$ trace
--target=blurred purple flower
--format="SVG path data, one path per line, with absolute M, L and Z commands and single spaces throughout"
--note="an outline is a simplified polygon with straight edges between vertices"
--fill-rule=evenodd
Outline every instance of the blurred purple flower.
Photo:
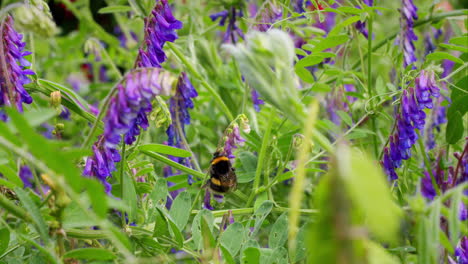
M 434 52 L 436 48 L 436 47 L 432 38 L 429 32 L 424 35 L 425 51 L 425 55 L 427 56 L 429 54 Z
M 431 111 L 430 121 L 429 125 L 426 130 L 426 144 L 429 150 L 435 148 L 436 143 L 435 140 L 435 131 L 440 132 L 441 128 L 441 125 L 447 122 L 446 116 L 447 108 L 446 106 L 442 106 L 442 102 L 445 100 L 443 97 L 439 97 L 435 104 L 432 113 Z
M 174 42 L 178 37 L 175 30 L 182 28 L 183 24 L 174 17 L 166 0 L 158 0 L 150 16 L 145 19 L 145 38 L 144 42 L 146 45 L 146 50 L 140 47 L 137 62 L 138 67 L 161 67 L 161 65 L 166 59 L 166 55 L 163 49 L 166 42 Z
M 30 169 L 27 165 L 22 165 L 20 168 L 19 172 L 19 176 L 23 183 L 24 188 L 32 188 L 33 186 L 33 180 L 34 178 L 32 173 Z
M 31 96 L 24 90 L 24 85 L 31 82 L 27 75 L 31 75 L 36 74 L 31 70 L 26 68 L 32 64 L 24 58 L 32 53 L 24 50 L 26 43 L 22 41 L 22 35 L 16 32 L 13 26 L 14 21 L 11 16 L 8 15 L 0 24 L 0 103 L 0 107 L 15 105 L 19 112 L 23 111 L 22 103 L 31 104 L 33 100 Z M 6 115 L 3 111 L 0 115 L 0 119 L 4 121 L 7 119 Z
M 251 94 L 252 100 L 254 107 L 255 111 L 259 112 L 260 110 L 260 105 L 263 105 L 264 103 L 264 101 L 258 97 L 261 96 L 258 93 L 255 89 L 251 89 Z
M 231 43 L 236 43 L 239 37 L 244 39 L 244 35 L 242 31 L 236 24 L 238 18 L 243 17 L 243 13 L 241 9 L 237 10 L 235 7 L 231 7 L 229 10 L 225 10 L 211 15 L 209 17 L 213 22 L 219 20 L 219 26 L 224 26 L 227 20 L 228 22 L 226 31 L 223 38 L 223 42 L 231 41 Z
M 417 13 L 417 7 L 414 5 L 412 0 L 402 0 L 401 15 L 401 28 L 400 45 L 403 49 L 404 57 L 404 68 L 411 64 L 417 61 L 415 54 L 415 47 L 413 41 L 416 41 L 418 38 L 413 31 L 414 21 L 418 19 Z
M 249 6 L 249 10 L 252 17 L 256 20 L 256 24 L 252 27 L 255 29 L 262 32 L 265 32 L 269 30 L 274 22 L 282 18 L 282 10 L 273 4 L 271 3 L 267 3 L 264 5 L 262 5 L 262 9 L 258 13 L 257 6 L 257 5 L 253 3 L 252 2 Z
M 62 110 L 60 114 L 59 113 L 59 117 L 66 120 L 70 120 L 70 116 L 71 114 L 68 108 L 64 107 L 62 107 Z
M 458 246 L 456 247 L 455 252 L 455 259 L 456 259 L 458 264 L 468 264 L 468 237 L 466 236 L 464 236 L 460 241 Z

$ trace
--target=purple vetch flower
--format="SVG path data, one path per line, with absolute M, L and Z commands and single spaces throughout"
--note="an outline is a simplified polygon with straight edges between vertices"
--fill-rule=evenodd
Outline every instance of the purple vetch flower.
M 398 177 L 395 171 L 395 166 L 392 159 L 390 157 L 390 152 L 388 148 L 385 148 L 384 151 L 383 159 L 381 162 L 381 164 L 385 171 L 388 176 L 390 182 L 391 181 L 398 179 Z
M 424 35 L 425 51 L 425 55 L 427 56 L 429 54 L 434 52 L 436 48 L 436 45 L 435 45 L 433 40 L 429 32 Z
M 54 128 L 55 130 L 54 126 L 53 126 L 48 123 L 44 123 L 39 126 L 43 129 L 41 129 L 41 133 L 45 138 L 50 139 L 52 139 L 54 135 L 53 134 Z
M 151 100 L 157 95 L 161 95 L 162 89 L 159 80 L 160 71 L 155 68 L 142 68 L 129 73 L 125 78 L 125 82 L 117 85 L 117 95 L 111 98 L 107 112 L 104 121 L 105 125 L 104 130 L 104 138 L 106 147 L 114 148 L 120 143 L 121 137 L 124 134 L 124 140 L 127 145 L 132 144 L 140 133 L 140 128 L 145 130 L 149 127 L 147 115 L 152 109 Z
M 214 210 L 213 206 L 211 204 L 211 191 L 210 193 L 209 189 L 206 189 L 204 198 L 203 207 L 205 209 L 210 210 Z
M 395 134 L 390 136 L 390 149 L 384 153 L 382 164 L 390 179 L 395 178 L 394 172 L 396 168 L 400 167 L 402 160 L 407 160 L 411 155 L 411 148 L 415 143 L 418 138 L 416 131 L 416 129 L 421 130 L 424 128 L 426 115 L 423 109 L 433 107 L 432 97 L 439 97 L 440 93 L 435 81 L 434 73 L 425 71 L 423 70 L 415 80 L 415 88 L 410 87 L 402 92 L 401 102 L 399 112 L 396 117 L 396 129 Z
M 264 101 L 258 97 L 261 96 L 258 93 L 255 89 L 251 89 L 251 94 L 252 100 L 254 107 L 255 111 L 259 112 L 260 110 L 260 105 L 263 105 L 264 103 Z
M 443 97 L 439 97 L 436 101 L 434 105 L 433 110 L 430 117 L 430 122 L 426 128 L 426 144 L 429 150 L 430 149 L 434 149 L 436 144 L 435 139 L 435 131 L 440 132 L 441 128 L 441 125 L 447 122 L 446 116 L 447 108 L 446 106 L 442 106 L 442 102 L 445 100 Z
M 64 107 L 62 107 L 62 110 L 60 114 L 59 113 L 59 117 L 66 120 L 70 120 L 70 116 L 71 114 L 68 108 Z
M 97 178 L 104 185 L 106 193 L 110 193 L 111 189 L 110 183 L 106 180 L 111 177 L 111 173 L 116 170 L 115 163 L 120 161 L 121 158 L 119 153 L 115 148 L 109 147 L 105 145 L 105 138 L 101 135 L 96 143 L 92 146 L 93 152 L 93 156 L 87 158 L 85 167 L 83 171 L 83 176 L 93 177 Z
M 146 49 L 140 48 L 137 63 L 138 67 L 161 67 L 161 65 L 166 59 L 166 55 L 163 49 L 165 42 L 174 42 L 178 37 L 178 36 L 175 30 L 182 28 L 183 24 L 174 17 L 166 0 L 158 0 L 150 16 L 145 19 L 145 37 L 144 42 L 146 46 Z
M 32 65 L 24 57 L 32 53 L 24 50 L 26 43 L 22 41 L 22 35 L 16 32 L 13 27 L 14 22 L 12 17 L 8 15 L 0 24 L 0 103 L 0 107 L 10 106 L 14 105 L 19 112 L 23 111 L 22 103 L 31 104 L 33 100 L 31 96 L 24 90 L 24 85 L 31 82 L 27 75 L 31 75 L 36 74 L 31 70 L 26 68 Z M 6 121 L 6 114 L 1 111 L 0 116 L 1 120 Z
M 223 38 L 223 42 L 227 42 L 236 43 L 239 37 L 244 39 L 244 35 L 241 29 L 236 24 L 238 18 L 243 17 L 243 13 L 241 9 L 236 9 L 235 7 L 231 7 L 229 10 L 225 10 L 211 15 L 209 17 L 213 22 L 219 20 L 219 26 L 224 26 L 227 20 L 228 24 Z
M 459 211 L 459 218 L 461 221 L 465 221 L 468 220 L 468 210 L 466 205 L 462 202 L 461 204 L 460 202 Z
M 136 139 L 136 136 L 140 134 L 140 128 L 146 130 L 149 125 L 146 115 L 152 110 L 151 100 L 157 95 L 161 95 L 162 89 L 159 80 L 160 70 L 157 68 L 143 68 L 132 71 L 125 76 L 124 81 L 117 86 L 117 94 L 112 97 L 104 119 L 104 132 L 98 139 L 93 146 L 93 156 L 87 159 L 85 168 L 83 172 L 84 176 L 93 176 L 99 179 L 105 186 L 106 192 L 110 192 L 111 186 L 106 180 L 115 169 L 115 162 L 120 161 L 120 156 L 116 148 L 123 135 L 125 144 L 131 145 Z
M 175 94 L 171 98 L 169 102 L 170 106 L 170 111 L 172 119 L 172 124 L 167 128 L 166 133 L 168 136 L 168 145 L 179 148 L 184 148 L 185 126 L 186 125 L 190 124 L 190 115 L 188 110 L 194 108 L 194 104 L 192 99 L 198 96 L 198 94 L 185 72 L 180 74 L 177 84 Z M 191 168 L 192 166 L 189 158 L 171 157 L 171 159 L 178 163 L 182 164 Z M 193 182 L 193 176 L 188 174 L 188 182 L 191 186 Z
M 468 237 L 466 236 L 464 236 L 460 241 L 458 245 L 455 250 L 455 254 L 454 255 L 457 262 L 455 263 L 460 264 L 468 264 Z
M 24 188 L 33 188 L 33 182 L 34 178 L 30 168 L 26 165 L 22 165 L 20 168 L 19 172 L 19 176 L 23 183 Z
M 233 154 L 234 150 L 239 146 L 242 146 L 245 141 L 245 139 L 241 137 L 239 129 L 239 127 L 236 122 L 231 128 L 228 128 L 227 133 L 224 138 L 224 146 L 221 152 L 222 155 L 226 156 L 231 159 L 236 157 Z
M 357 21 L 355 24 L 355 28 L 366 38 L 368 38 L 368 30 L 366 26 L 366 22 L 364 21 Z M 368 6 L 373 6 L 373 0 L 366 0 L 362 1 Z M 358 6 L 356 7 L 360 9 L 360 7 Z
M 401 27 L 402 29 L 400 37 L 400 45 L 403 49 L 404 59 L 404 68 L 411 64 L 417 61 L 415 54 L 415 47 L 413 41 L 416 41 L 418 38 L 413 30 L 414 21 L 418 19 L 417 12 L 417 7 L 414 5 L 412 0 L 402 0 L 401 15 Z

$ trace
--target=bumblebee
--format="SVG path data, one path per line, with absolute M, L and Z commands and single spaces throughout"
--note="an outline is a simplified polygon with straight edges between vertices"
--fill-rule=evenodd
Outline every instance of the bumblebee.
M 233 168 L 231 163 L 228 157 L 220 154 L 219 152 L 216 152 L 211 162 L 210 171 L 210 178 L 206 184 L 212 192 L 223 194 L 236 189 L 237 183 L 237 177 L 235 173 L 235 169 Z

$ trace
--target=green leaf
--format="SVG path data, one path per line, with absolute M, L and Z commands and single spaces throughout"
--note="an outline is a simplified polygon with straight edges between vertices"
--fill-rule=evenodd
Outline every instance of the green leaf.
M 296 64 L 294 68 L 295 72 L 300 79 L 305 82 L 310 83 L 314 83 L 315 81 L 314 77 L 312 75 L 309 70 L 308 71 L 305 67 Z
M 336 35 L 332 36 L 328 36 L 327 38 L 321 40 L 316 43 L 310 43 L 314 45 L 314 48 L 310 51 L 314 52 L 317 52 L 332 48 L 345 43 L 350 40 L 350 39 L 348 35 Z
M 258 248 L 250 247 L 248 248 L 246 248 L 243 252 L 242 263 L 245 264 L 256 264 L 260 263 L 260 251 Z
M 456 37 L 451 38 L 449 41 L 449 43 L 462 46 L 468 46 L 468 35 L 465 34 L 464 36 Z
M 279 247 L 281 248 L 272 249 L 268 248 L 260 248 L 260 255 L 261 253 L 260 260 L 260 264 L 269 264 L 273 263 L 278 264 L 287 264 L 288 262 L 288 254 L 287 250 L 283 247 Z
M 316 82 L 312 87 L 311 86 L 312 91 L 316 92 L 320 92 L 327 93 L 331 91 L 332 90 L 331 86 L 327 84 L 321 83 Z
M 460 59 L 446 52 L 434 52 L 432 53 L 431 53 L 426 56 L 426 60 L 431 61 L 431 60 L 436 61 L 446 59 L 453 61 L 457 63 L 461 64 L 465 63 Z
M 361 15 L 359 14 L 366 12 L 362 9 L 361 9 L 353 7 L 345 6 L 340 6 L 342 7 L 338 7 L 337 10 L 344 13 L 352 14 L 357 15 Z
M 63 258 L 81 259 L 90 260 L 112 260 L 116 258 L 116 256 L 113 252 L 103 248 L 79 248 L 81 249 L 77 249 L 69 251 L 64 254 Z
M 368 262 L 366 263 L 371 264 L 400 264 L 400 262 L 397 257 L 393 255 L 388 253 L 383 247 L 378 244 L 369 240 L 365 240 L 365 247 L 367 251 L 366 253 Z
M 465 53 L 468 52 L 468 48 L 467 47 L 457 46 L 459 45 L 454 45 L 443 43 L 439 44 L 440 47 L 445 48 L 451 50 L 453 50 L 463 52 Z
M 351 127 L 352 125 L 353 127 L 353 123 L 351 118 L 349 114 L 349 113 L 344 112 L 340 110 L 337 110 L 336 113 L 340 116 L 341 120 L 345 122 L 345 124 Z
M 213 227 L 214 217 L 211 211 L 204 209 L 200 211 L 199 211 L 195 217 L 194 218 L 192 224 L 192 237 L 195 245 L 194 249 L 198 250 L 202 248 L 202 234 L 201 219 L 203 218 L 207 219 L 207 222 L 209 226 L 209 227 L 211 231 Z
M 90 108 L 86 100 L 82 98 L 71 89 L 59 84 L 55 83 L 51 81 L 42 79 L 38 79 L 37 82 L 39 86 L 37 87 L 44 95 L 49 96 L 51 92 L 56 91 L 60 91 L 62 96 L 62 105 L 66 106 L 70 111 L 74 112 L 90 122 L 94 122 L 96 118 L 93 114 L 90 113 Z M 98 125 L 102 127 L 102 122 Z
M 9 229 L 5 227 L 0 229 L 0 255 L 1 255 L 5 252 L 8 247 L 10 239 L 10 234 Z
M 201 232 L 203 244 L 203 249 L 205 250 L 209 250 L 214 248 L 216 244 L 215 238 L 212 231 L 210 224 L 212 223 L 207 222 L 212 220 L 207 218 L 209 217 L 202 216 L 200 219 L 201 227 Z
M 177 157 L 182 157 L 186 158 L 191 156 L 191 153 L 188 151 L 183 149 L 177 148 L 171 146 L 160 144 L 146 144 L 138 146 L 138 149 L 141 150 L 149 151 L 157 153 L 165 154 Z
M 66 228 L 89 227 L 96 225 L 78 205 L 76 201 L 73 201 L 64 209 L 63 214 L 63 227 Z
M 447 126 L 446 129 L 446 139 L 447 143 L 452 144 L 456 144 L 462 137 L 464 132 L 463 121 L 462 116 L 459 111 L 456 111 L 456 112 L 452 114 L 448 120 Z
M 155 214 L 155 225 L 153 233 L 153 237 L 170 237 L 168 222 L 163 212 L 157 208 L 156 207 Z
M 245 151 L 243 152 L 238 153 L 235 164 L 236 170 L 237 179 L 238 183 L 247 183 L 253 181 L 255 176 L 255 172 L 257 165 L 257 156 L 250 152 Z
M 38 206 L 35 204 L 28 194 L 28 193 L 21 189 L 17 187 L 14 190 L 17 195 L 23 206 L 31 216 L 32 219 L 34 223 L 34 226 L 41 237 L 41 239 L 47 243 L 49 239 L 48 234 L 48 228 L 44 219 L 43 218 Z
M 227 227 L 227 229 L 221 234 L 220 239 L 220 244 L 228 250 L 232 256 L 236 256 L 240 249 L 242 245 L 243 241 L 239 234 L 244 234 L 244 227 L 241 223 L 235 222 Z
M 287 240 L 288 232 L 288 213 L 284 212 L 276 221 L 273 225 L 270 232 L 268 246 L 269 244 L 269 248 L 276 249 L 274 248 L 282 247 L 286 241 Z
M 21 179 L 19 178 L 18 174 L 9 167 L 5 165 L 0 165 L 0 173 L 4 175 L 3 176 L 16 186 L 21 187 L 23 187 L 23 183 Z
M 450 202 L 450 214 L 447 218 L 448 222 L 448 228 L 451 240 L 451 244 L 452 246 L 456 246 L 458 242 L 457 240 L 460 234 L 461 224 L 459 219 L 459 215 L 461 204 L 462 206 L 462 201 L 463 189 L 461 188 L 456 188 L 453 193 L 452 198 Z
M 220 248 L 222 252 L 222 256 L 224 261 L 225 261 L 229 264 L 234 264 L 236 263 L 230 252 L 223 246 L 220 246 Z
M 163 223 L 163 227 L 162 227 L 164 232 L 158 231 L 159 227 L 157 223 L 155 226 L 154 233 L 156 234 L 160 233 L 160 236 L 165 236 L 169 238 L 173 238 L 176 243 L 178 248 L 182 248 L 183 246 L 184 239 L 180 230 L 171 218 L 167 212 L 166 208 L 162 208 L 156 207 L 156 209 L 159 213 L 162 218 L 163 222 L 165 222 L 168 229 L 165 228 Z M 167 230 L 171 231 L 170 232 L 170 236 L 168 236 Z
M 122 199 L 124 202 L 129 208 L 128 212 L 127 210 L 129 222 L 131 222 L 135 220 L 137 213 L 137 194 L 135 188 L 134 182 L 127 173 L 119 171 L 119 173 L 123 173 L 123 177 L 122 181 L 123 190 Z
M 459 112 L 462 117 L 468 112 L 468 94 L 465 94 L 456 98 L 453 98 L 453 101 L 450 106 L 447 113 L 447 117 L 450 119 L 454 112 Z
M 173 202 L 170 211 L 170 215 L 179 229 L 182 230 L 184 229 L 189 219 L 190 213 L 191 213 L 189 209 L 191 208 L 191 197 L 189 193 L 185 191 L 183 192 L 178 194 L 174 201 Z
M 128 6 L 120 5 L 114 5 L 113 6 L 109 6 L 99 9 L 98 12 L 100 14 L 119 13 L 122 12 L 128 12 L 133 10 L 132 7 Z
M 86 184 L 87 188 L 87 192 L 93 209 L 97 216 L 101 218 L 105 218 L 107 214 L 108 207 L 103 185 L 95 179 L 87 179 L 87 183 Z
M 329 33 L 328 35 L 330 36 L 333 35 L 337 35 L 340 31 L 342 29 L 360 20 L 360 16 L 353 16 L 349 18 L 335 26 Z
M 41 109 L 36 109 L 24 113 L 24 117 L 28 123 L 31 127 L 36 127 L 42 124 L 57 115 L 56 111 L 52 109 L 43 108 Z M 8 123 L 9 129 L 10 127 L 11 132 L 15 133 L 17 132 L 15 127 L 10 123 Z
M 269 200 L 265 200 L 255 212 L 253 216 L 255 220 L 254 230 L 252 231 L 251 236 L 252 237 L 254 237 L 259 230 L 263 222 L 268 215 L 271 211 L 273 207 L 273 202 Z
M 297 65 L 298 63 L 300 67 L 307 67 L 315 65 L 321 63 L 324 59 L 332 57 L 335 57 L 336 55 L 332 53 L 316 52 L 315 53 L 308 55 L 297 62 Z
M 166 179 L 162 178 L 158 178 L 154 184 L 154 188 L 150 195 L 150 197 L 153 203 L 153 207 L 159 204 L 165 205 L 168 194 L 169 195 L 167 186 L 167 182 Z
M 376 162 L 372 160 L 362 153 L 357 151 L 351 150 L 343 145 L 337 152 L 340 167 L 339 172 L 346 185 L 351 199 L 358 210 L 365 216 L 366 224 L 374 235 L 385 241 L 396 241 L 399 232 L 400 218 L 402 214 L 401 210 L 394 202 L 388 186 L 386 178 L 381 169 Z
M 296 247 L 294 259 L 296 263 L 297 262 L 305 258 L 306 256 L 306 243 L 305 241 L 307 233 L 308 226 L 307 225 L 303 225 L 299 230 L 296 239 Z

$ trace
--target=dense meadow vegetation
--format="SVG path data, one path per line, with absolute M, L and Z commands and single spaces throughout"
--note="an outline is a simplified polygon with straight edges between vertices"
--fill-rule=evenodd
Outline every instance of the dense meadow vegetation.
M 203 263 L 432 264 L 468 264 L 468 2 L 461 0 L 132 0 L 2 0 L 0 7 L 0 263 Z

